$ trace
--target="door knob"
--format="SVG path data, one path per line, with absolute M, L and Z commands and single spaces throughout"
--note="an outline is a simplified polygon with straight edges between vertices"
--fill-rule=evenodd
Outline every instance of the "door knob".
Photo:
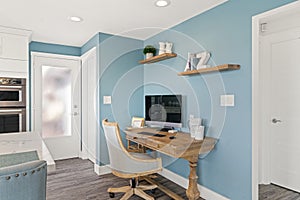
M 79 114 L 78 112 L 74 112 L 73 115 L 75 116 Z
M 283 122 L 281 120 L 274 118 L 272 119 L 272 123 L 274 123 Z

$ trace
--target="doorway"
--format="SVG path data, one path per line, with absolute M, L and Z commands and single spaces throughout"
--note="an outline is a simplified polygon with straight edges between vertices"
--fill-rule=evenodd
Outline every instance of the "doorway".
M 32 53 L 32 123 L 33 130 L 40 133 L 50 152 L 55 160 L 71 158 L 79 156 L 80 149 L 81 127 L 81 62 L 79 57 L 62 56 L 58 55 L 39 53 Z
M 295 157 L 295 153 L 290 153 L 295 150 L 293 142 L 299 139 L 294 133 L 297 123 L 293 123 L 293 113 L 298 110 L 297 105 L 293 105 L 295 99 L 298 94 L 293 91 L 297 73 L 297 66 L 293 67 L 294 59 L 299 59 L 300 57 L 294 54 L 299 47 L 296 47 L 299 42 L 299 36 L 296 29 L 300 27 L 299 18 L 300 2 L 295 2 L 253 17 L 253 24 L 252 53 L 253 57 L 252 64 L 252 153 L 252 200 L 258 199 L 258 184 L 264 184 L 275 183 L 291 189 L 298 190 L 292 185 L 300 185 L 300 184 L 295 182 L 300 179 L 293 173 L 298 180 L 289 179 L 287 182 L 287 177 L 294 172 L 293 165 L 300 166 L 299 159 Z M 287 53 L 294 48 L 293 54 Z M 298 35 L 297 38 L 291 35 Z

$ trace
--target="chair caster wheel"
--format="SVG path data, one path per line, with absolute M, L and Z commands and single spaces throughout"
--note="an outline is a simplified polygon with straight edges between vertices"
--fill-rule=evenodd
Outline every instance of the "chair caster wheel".
M 110 192 L 109 194 L 110 198 L 114 198 L 115 196 L 115 194 Z

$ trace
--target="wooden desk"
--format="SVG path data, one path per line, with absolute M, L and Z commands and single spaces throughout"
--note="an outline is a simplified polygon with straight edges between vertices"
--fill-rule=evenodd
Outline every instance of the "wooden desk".
M 181 132 L 174 133 L 160 132 L 155 129 L 149 128 L 129 128 L 125 131 L 127 140 L 131 141 L 144 146 L 150 149 L 163 153 L 172 157 L 185 159 L 189 161 L 190 171 L 188 189 L 187 187 L 186 193 L 187 197 L 191 200 L 199 199 L 200 193 L 198 189 L 197 184 L 198 177 L 196 171 L 198 162 L 199 154 L 207 153 L 213 149 L 217 140 L 213 138 L 206 138 L 203 140 L 196 140 L 190 137 L 190 134 Z M 148 133 L 157 133 L 162 134 L 167 136 L 164 137 L 158 137 L 147 134 L 143 134 L 143 132 Z M 169 138 L 171 135 L 176 137 L 173 139 Z

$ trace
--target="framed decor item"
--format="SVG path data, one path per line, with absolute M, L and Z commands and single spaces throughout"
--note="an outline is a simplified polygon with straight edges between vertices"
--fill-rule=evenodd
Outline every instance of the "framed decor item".
M 133 117 L 132 119 L 131 126 L 134 128 L 139 128 L 143 127 L 145 123 L 145 119 L 143 118 L 137 117 Z

